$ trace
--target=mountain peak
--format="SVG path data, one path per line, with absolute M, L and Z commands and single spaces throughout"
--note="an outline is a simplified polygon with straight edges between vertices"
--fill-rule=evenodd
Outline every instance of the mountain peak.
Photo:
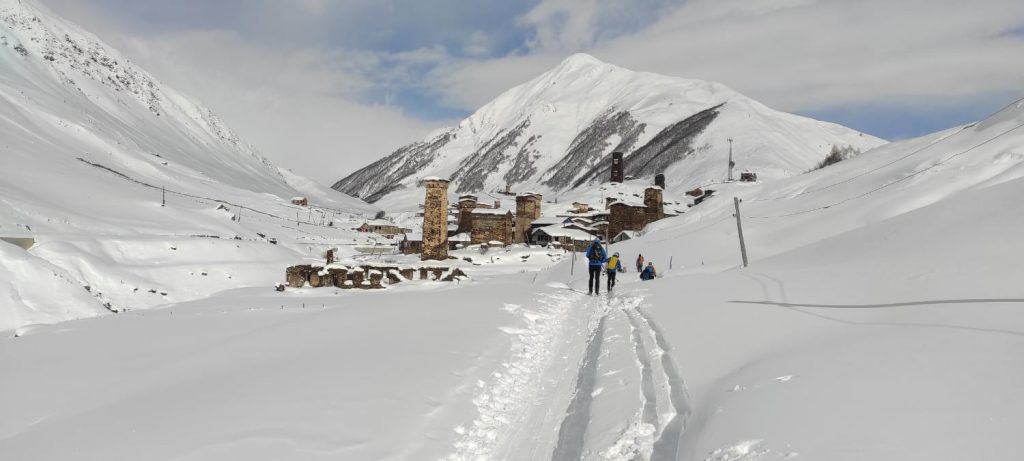
M 589 54 L 585 53 L 575 53 L 565 58 L 556 68 L 572 67 L 576 68 L 580 67 L 598 65 L 608 65 L 608 64 Z

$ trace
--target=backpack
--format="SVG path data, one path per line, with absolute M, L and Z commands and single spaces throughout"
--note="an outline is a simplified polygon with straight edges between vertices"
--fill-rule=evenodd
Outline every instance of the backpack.
M 587 255 L 588 259 L 592 262 L 598 262 L 602 260 L 599 249 L 596 245 L 592 244 L 588 251 Z
M 613 256 L 608 260 L 607 265 L 607 270 L 615 270 L 617 265 L 618 265 L 618 257 L 614 256 Z

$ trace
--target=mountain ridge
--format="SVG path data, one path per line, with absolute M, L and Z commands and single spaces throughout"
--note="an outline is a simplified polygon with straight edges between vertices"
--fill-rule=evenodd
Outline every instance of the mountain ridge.
M 449 177 L 457 193 L 501 190 L 507 186 L 544 192 L 558 192 L 578 188 L 597 181 L 612 151 L 626 152 L 627 174 L 640 177 L 669 172 L 675 186 L 690 185 L 706 180 L 711 170 L 710 160 L 698 158 L 707 153 L 724 154 L 726 137 L 746 142 L 744 150 L 737 152 L 737 164 L 764 172 L 769 179 L 806 171 L 836 143 L 866 150 L 885 141 L 837 125 L 775 111 L 721 84 L 628 70 L 585 54 L 575 54 L 562 61 L 557 67 L 529 81 L 508 90 L 457 124 L 402 148 L 333 184 L 334 189 L 374 202 L 398 190 L 413 188 L 423 175 Z M 658 139 L 660 146 L 649 144 Z

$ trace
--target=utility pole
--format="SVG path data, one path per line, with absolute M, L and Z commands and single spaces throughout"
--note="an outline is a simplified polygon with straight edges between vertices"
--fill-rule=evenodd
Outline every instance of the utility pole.
M 727 181 L 732 183 L 733 179 L 733 171 L 735 164 L 733 160 L 733 139 L 728 137 L 729 147 L 729 157 L 728 168 Z
M 737 224 L 740 247 L 743 262 L 743 266 L 746 267 L 748 266 L 748 259 L 745 244 L 742 227 L 741 217 L 740 210 L 740 201 L 738 197 L 734 197 L 735 215 Z

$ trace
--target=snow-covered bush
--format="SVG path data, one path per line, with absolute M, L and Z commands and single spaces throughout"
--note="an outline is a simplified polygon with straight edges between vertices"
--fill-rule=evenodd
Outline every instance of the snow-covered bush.
M 845 146 L 841 147 L 834 144 L 829 154 L 810 171 L 817 170 L 853 157 L 860 154 L 861 150 L 857 149 L 852 146 Z

